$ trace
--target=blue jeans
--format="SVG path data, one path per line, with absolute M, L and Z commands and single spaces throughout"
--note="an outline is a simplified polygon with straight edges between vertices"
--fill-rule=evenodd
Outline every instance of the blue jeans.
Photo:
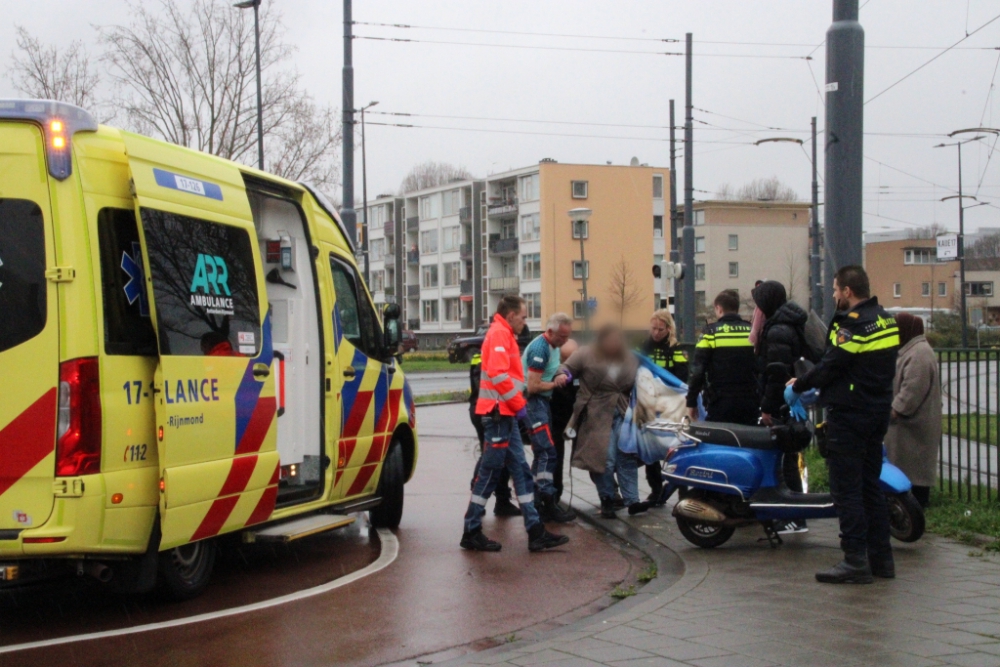
M 495 415 L 482 416 L 485 441 L 478 474 L 474 482 L 471 499 L 464 520 L 464 531 L 473 532 L 480 530 L 487 500 L 494 491 L 501 470 L 506 467 L 514 483 L 517 499 L 524 518 L 525 528 L 529 530 L 540 523 L 539 517 L 534 505 L 534 486 L 515 417 Z
M 601 499 L 610 499 L 614 496 L 615 488 L 615 475 L 617 474 L 618 486 L 626 507 L 639 502 L 638 489 L 638 472 L 639 460 L 635 455 L 622 453 L 618 448 L 618 438 L 623 420 L 621 413 L 616 412 L 612 424 L 611 435 L 608 448 L 604 475 L 591 473 L 591 477 L 595 484 Z
M 538 496 L 553 497 L 556 493 L 553 481 L 558 458 L 551 434 L 551 412 L 549 398 L 537 395 L 528 397 L 527 408 L 530 425 L 530 436 L 534 457 L 531 468 Z

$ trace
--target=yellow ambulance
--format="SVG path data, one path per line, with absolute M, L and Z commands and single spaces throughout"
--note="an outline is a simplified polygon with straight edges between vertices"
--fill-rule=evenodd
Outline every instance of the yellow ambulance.
M 81 108 L 53 101 L 0 100 L 0 583 L 25 581 L 70 570 L 137 592 L 157 586 L 177 599 L 195 596 L 207 585 L 215 559 L 217 535 L 240 532 L 245 542 L 286 541 L 349 524 L 351 513 L 368 510 L 374 526 L 397 527 L 402 516 L 404 483 L 413 475 L 418 448 L 413 397 L 394 358 L 400 341 L 400 308 L 392 303 L 377 313 L 355 262 L 353 245 L 331 204 L 316 190 L 224 159 L 101 125 Z

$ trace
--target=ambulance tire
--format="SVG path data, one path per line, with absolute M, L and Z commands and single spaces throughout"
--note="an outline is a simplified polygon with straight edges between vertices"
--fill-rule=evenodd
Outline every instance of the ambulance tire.
M 400 524 L 403 512 L 405 475 L 404 461 L 402 447 L 399 441 L 394 439 L 384 462 L 376 494 L 382 499 L 378 507 L 370 511 L 369 519 L 372 526 L 378 528 L 397 528 Z
M 213 570 L 217 552 L 216 543 L 212 540 L 202 540 L 164 551 L 159 553 L 159 574 L 158 583 L 161 594 L 170 599 L 180 601 L 192 599 L 200 595 L 208 585 Z

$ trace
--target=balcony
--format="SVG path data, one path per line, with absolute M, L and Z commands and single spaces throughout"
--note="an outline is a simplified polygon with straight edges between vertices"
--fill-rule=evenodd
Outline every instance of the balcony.
M 384 264 L 386 268 L 394 268 L 395 264 L 395 253 L 391 252 L 384 255 Z
M 419 285 L 406 285 L 406 293 L 408 298 L 420 298 L 420 289 L 421 289 Z
M 406 219 L 406 232 L 415 232 L 419 231 L 419 216 L 411 216 Z
M 387 238 L 391 238 L 394 234 L 394 221 L 389 221 L 384 224 L 384 236 Z
M 395 288 L 391 285 L 387 285 L 384 289 L 384 293 L 387 298 L 387 302 L 389 299 L 389 297 L 394 297 L 395 293 Z
M 519 291 L 519 279 L 516 275 L 511 277 L 507 277 L 489 278 L 488 285 L 489 292 L 516 293 Z
M 460 294 L 465 295 L 471 295 L 473 292 L 473 280 L 462 280 L 460 283 Z
M 413 331 L 420 329 L 420 319 L 408 319 L 406 325 L 407 323 L 407 329 Z
M 472 210 L 470 206 L 461 207 L 459 211 L 459 220 L 461 224 L 471 224 L 472 220 Z
M 473 320 L 471 316 L 463 316 L 461 320 L 461 328 L 470 330 L 473 329 Z
M 499 234 L 489 234 L 489 250 L 490 254 L 499 256 L 517 254 L 519 247 L 519 243 L 517 238 L 511 238 L 501 239 Z
M 491 200 L 487 207 L 487 216 L 492 217 L 507 216 L 516 215 L 518 210 L 518 202 L 516 196 L 506 199 Z
M 407 252 L 407 264 L 419 264 L 419 259 L 420 255 L 419 251 L 415 250 L 411 250 Z
M 459 250 L 461 259 L 471 259 L 473 251 L 471 243 L 464 243 L 460 245 Z

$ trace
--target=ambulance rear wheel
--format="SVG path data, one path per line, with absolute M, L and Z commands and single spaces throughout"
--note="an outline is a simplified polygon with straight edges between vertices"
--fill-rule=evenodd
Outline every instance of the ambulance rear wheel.
M 403 512 L 404 498 L 405 471 L 402 447 L 398 440 L 393 440 L 389 452 L 384 461 L 378 487 L 377 494 L 382 500 L 378 507 L 370 511 L 370 524 L 377 528 L 397 528 L 400 524 Z
M 216 544 L 211 540 L 202 540 L 164 551 L 159 554 L 159 588 L 166 597 L 179 601 L 191 599 L 200 595 L 208 585 L 214 566 L 217 550 Z

